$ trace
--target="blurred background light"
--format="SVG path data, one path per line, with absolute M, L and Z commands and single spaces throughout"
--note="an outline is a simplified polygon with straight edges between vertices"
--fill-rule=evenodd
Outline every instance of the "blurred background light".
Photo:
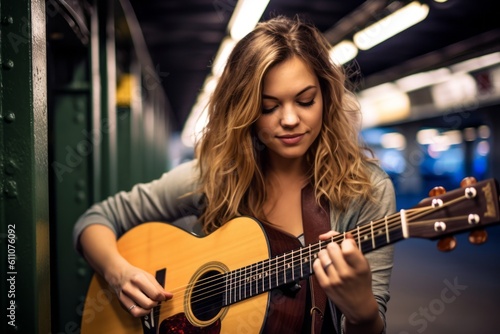
M 362 50 L 367 50 L 395 35 L 420 22 L 427 17 L 429 10 L 429 6 L 416 1 L 415 1 L 402 8 L 353 35 L 353 39 L 356 46 Z
M 339 43 L 333 47 L 330 51 L 330 57 L 335 64 L 342 65 L 355 58 L 358 53 L 357 47 L 351 41 L 345 40 Z
M 239 0 L 236 6 L 233 14 L 228 24 L 229 30 L 231 37 L 235 40 L 239 40 L 252 31 L 260 19 L 270 0 Z

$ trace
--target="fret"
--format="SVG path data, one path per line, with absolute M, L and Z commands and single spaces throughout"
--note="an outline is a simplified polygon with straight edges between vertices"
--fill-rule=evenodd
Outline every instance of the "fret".
M 300 277 L 304 277 L 304 270 L 303 266 L 304 260 L 302 252 L 302 248 L 299 249 L 300 266 Z
M 258 294 L 259 292 L 259 265 L 257 262 L 256 264 L 251 266 L 252 273 L 250 276 L 252 284 L 252 285 L 250 288 L 250 296 L 252 297 Z
M 232 298 L 230 298 L 230 301 L 237 300 L 242 300 L 243 298 L 242 292 L 243 294 L 242 288 L 243 282 L 241 277 L 241 273 L 243 269 L 239 269 L 234 271 L 234 274 L 229 278 L 233 281 L 229 284 L 231 289 Z
M 224 299 L 225 305 L 229 305 L 229 303 L 231 300 L 232 291 L 231 284 L 231 280 L 232 272 L 230 272 L 225 275 L 226 276 L 225 285 L 225 297 Z
M 258 276 L 259 278 L 258 271 L 259 273 L 258 263 L 251 265 L 251 276 L 250 274 L 251 282 L 251 296 L 253 296 L 257 294 L 259 284 L 258 281 Z
M 287 271 L 288 267 L 288 262 L 286 258 L 286 255 L 288 254 L 284 254 L 283 257 L 283 282 L 284 284 L 288 283 Z
M 238 295 L 240 295 L 239 300 L 241 300 L 241 293 L 242 286 L 244 289 L 244 277 L 241 272 L 245 269 L 241 269 L 234 272 L 234 275 L 231 276 L 232 281 L 231 282 L 232 297 L 231 300 L 237 301 L 238 299 Z
M 280 257 L 279 266 L 278 268 L 280 273 L 279 278 L 280 276 L 279 284 L 285 284 L 286 282 L 286 269 L 285 265 L 286 261 L 286 254 L 284 254 Z
M 310 246 L 309 249 L 306 254 L 307 258 L 307 273 L 309 274 L 313 272 L 312 265 L 313 262 L 312 257 L 312 252 Z
M 249 269 L 247 271 L 247 278 L 246 278 L 248 289 L 248 297 L 251 297 L 253 295 L 252 292 L 252 285 L 254 281 L 252 278 L 252 269 L 253 265 L 250 265 Z
M 235 271 L 230 277 L 230 292 L 231 290 L 230 299 L 232 301 L 236 301 L 237 299 L 237 289 L 239 288 L 241 292 L 241 287 L 242 283 L 241 281 L 241 277 L 237 277 L 239 272 L 240 274 L 239 276 L 241 276 L 241 271 L 240 269 L 239 271 Z
M 408 238 L 409 236 L 408 231 L 408 227 L 406 217 L 406 212 L 403 208 L 400 212 L 401 225 L 404 238 Z
M 243 273 L 243 279 L 242 281 L 246 284 L 242 284 L 244 288 L 243 297 L 245 300 L 247 297 L 247 285 L 248 287 L 247 280 L 248 280 L 247 273 L 247 267 L 245 267 Z
M 388 245 L 390 242 L 390 237 L 388 223 L 387 215 L 386 214 L 384 221 L 385 219 L 385 225 L 386 235 L 386 239 Z
M 289 259 L 285 262 L 285 266 L 286 282 L 287 283 L 291 282 L 294 275 L 293 272 L 293 258 L 291 255 L 293 254 L 293 250 L 290 254 L 291 259 Z
M 229 281 L 230 293 L 229 300 L 232 301 L 236 301 L 237 299 L 238 294 L 237 292 L 239 288 L 239 292 L 241 295 L 241 281 L 239 280 L 238 273 L 242 271 L 241 270 L 237 270 L 232 273 L 233 274 L 229 276 L 230 282 Z
M 270 261 L 271 266 L 270 264 L 271 269 L 270 270 L 269 281 L 269 285 L 271 288 L 274 287 L 278 286 L 279 279 L 278 272 L 279 274 L 278 266 L 279 268 L 279 263 L 278 256 L 271 258 Z
M 307 251 L 304 250 L 304 253 L 302 259 L 302 263 L 301 267 L 303 268 L 303 273 L 302 271 L 301 277 L 303 278 L 309 275 L 312 271 L 311 262 L 312 264 L 311 255 L 311 245 L 309 245 Z
M 266 268 L 265 263 L 267 263 L 267 260 L 266 262 L 262 262 L 261 275 L 261 289 L 262 291 L 266 291 L 265 286 L 265 280 L 267 277 L 268 270 L 267 272 Z
M 262 278 L 262 270 L 261 265 L 262 267 L 262 262 L 260 262 L 256 265 L 254 277 L 255 287 L 255 294 L 259 294 L 260 288 L 260 281 Z
M 275 277 L 276 281 L 274 285 L 277 286 L 279 285 L 279 272 L 278 257 L 275 257 Z
M 277 277 L 275 277 L 276 267 L 275 262 L 273 265 L 273 261 L 276 262 L 274 257 L 274 259 L 270 259 L 269 262 L 268 260 L 269 266 L 268 283 L 267 288 L 270 289 L 275 286 L 277 285 L 273 284 L 273 280 Z
M 272 287 L 273 277 L 274 269 L 273 258 L 272 258 L 268 260 L 267 261 L 267 266 L 268 270 L 267 281 L 266 286 L 268 289 Z
M 357 231 L 358 243 L 358 247 L 361 251 L 361 239 L 360 236 L 361 238 L 360 228 L 358 224 L 357 226 Z
M 375 243 L 375 238 L 373 226 L 373 221 L 371 221 L 370 224 L 371 235 L 372 241 L 372 249 L 375 249 L 376 248 Z
M 256 292 L 254 295 L 253 291 L 257 292 L 257 274 L 256 276 L 257 269 L 257 265 L 255 264 L 256 265 L 251 265 L 250 280 L 250 297 L 257 294 Z
M 233 301 L 240 300 L 242 299 L 241 292 L 242 294 L 241 287 L 242 284 L 241 279 L 241 275 L 237 279 L 237 273 L 241 273 L 241 269 L 232 272 L 232 275 L 229 275 L 230 283 L 229 282 L 230 292 L 230 296 L 229 300 L 232 304 Z

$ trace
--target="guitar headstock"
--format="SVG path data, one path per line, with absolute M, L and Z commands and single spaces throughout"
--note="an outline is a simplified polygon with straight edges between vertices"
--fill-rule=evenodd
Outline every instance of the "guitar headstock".
M 478 182 L 473 178 L 465 178 L 461 183 L 461 188 L 447 192 L 441 187 L 435 188 L 429 193 L 430 197 L 423 200 L 415 207 L 405 212 L 406 220 L 407 236 L 412 237 L 432 239 L 441 239 L 438 243 L 438 249 L 445 251 L 452 250 L 457 243 L 452 235 L 470 230 L 469 242 L 479 244 L 485 242 L 487 238 L 485 227 L 500 223 L 498 185 L 495 179 L 490 179 Z

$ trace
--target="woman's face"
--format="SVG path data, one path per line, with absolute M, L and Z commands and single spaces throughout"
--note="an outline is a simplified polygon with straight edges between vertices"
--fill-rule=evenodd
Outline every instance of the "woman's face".
M 262 101 L 262 113 L 255 125 L 255 129 L 259 138 L 268 149 L 270 159 L 280 160 L 287 159 L 302 159 L 307 151 L 319 134 L 322 124 L 323 100 L 318 78 L 310 67 L 298 57 L 294 57 L 272 67 L 264 77 Z

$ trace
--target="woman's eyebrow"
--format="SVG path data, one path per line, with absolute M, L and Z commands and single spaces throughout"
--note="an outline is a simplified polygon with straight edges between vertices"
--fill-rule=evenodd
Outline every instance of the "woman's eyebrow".
M 317 87 L 313 85 L 309 85 L 303 89 L 295 95 L 297 97 L 309 90 L 313 88 L 315 88 Z M 264 94 L 262 96 L 263 99 L 271 99 L 278 100 L 278 98 L 268 95 Z

